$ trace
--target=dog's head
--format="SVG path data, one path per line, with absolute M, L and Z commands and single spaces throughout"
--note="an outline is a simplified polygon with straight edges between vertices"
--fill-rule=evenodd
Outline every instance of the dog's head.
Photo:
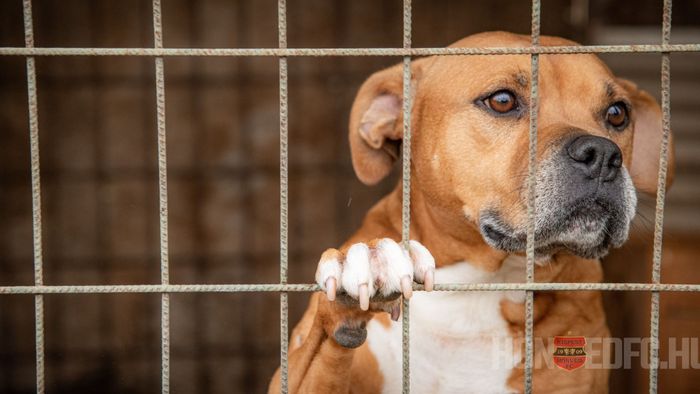
M 654 194 L 656 189 L 662 133 L 660 108 L 653 98 L 630 82 L 616 77 L 595 55 L 541 55 L 539 61 L 539 100 L 537 149 L 535 242 L 537 255 L 544 257 L 563 250 L 588 258 L 602 257 L 610 248 L 619 246 L 627 239 L 630 223 L 636 211 L 636 190 Z M 432 207 L 464 217 L 493 248 L 509 252 L 522 252 L 526 246 L 528 149 L 530 113 L 530 55 L 504 55 L 500 56 L 447 56 L 423 58 L 412 62 L 412 182 Z M 349 134 L 354 168 L 359 178 L 366 184 L 374 184 L 386 176 L 398 158 L 402 136 L 402 65 L 374 73 L 361 87 L 352 109 Z M 529 37 L 503 33 L 485 33 L 465 38 L 452 46 L 462 47 L 520 47 L 529 45 Z M 541 45 L 576 45 L 569 41 L 552 37 L 542 37 Z M 671 149 L 668 184 L 672 181 L 673 170 Z

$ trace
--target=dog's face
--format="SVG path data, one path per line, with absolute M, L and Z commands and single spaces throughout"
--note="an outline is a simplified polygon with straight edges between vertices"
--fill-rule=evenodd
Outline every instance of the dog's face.
M 635 187 L 648 192 L 655 192 L 659 144 L 662 137 L 659 108 L 652 98 L 627 81 L 617 79 L 595 55 L 541 55 L 539 61 L 539 98 L 535 203 L 535 238 L 536 254 L 543 257 L 565 250 L 585 258 L 601 257 L 612 247 L 620 246 L 626 239 L 637 201 Z M 530 108 L 530 57 L 526 55 L 503 56 L 445 56 L 416 60 L 413 68 L 412 151 L 413 182 L 433 207 L 460 215 L 479 230 L 484 240 L 494 248 L 510 252 L 522 252 L 526 245 Z M 350 135 L 355 168 L 362 181 L 373 183 L 385 176 L 397 156 L 401 135 L 401 67 L 395 67 L 376 74 L 368 80 L 359 93 L 351 116 Z M 527 46 L 530 38 L 503 33 L 486 33 L 461 40 L 455 46 Z M 572 45 L 569 41 L 545 36 L 542 45 Z

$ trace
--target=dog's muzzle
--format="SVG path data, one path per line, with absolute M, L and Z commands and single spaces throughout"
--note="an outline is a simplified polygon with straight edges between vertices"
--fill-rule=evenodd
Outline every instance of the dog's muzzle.
M 536 181 L 535 216 L 535 250 L 537 257 L 545 257 L 564 250 L 585 258 L 598 258 L 604 256 L 611 247 L 619 247 L 628 237 L 629 226 L 636 209 L 636 194 L 630 177 L 623 164 L 621 151 L 613 141 L 601 137 L 579 134 L 565 141 L 559 151 L 540 163 Z M 481 212 L 479 225 L 482 236 L 492 247 L 510 252 L 525 251 L 527 218 L 517 224 L 508 223 L 497 209 L 491 208 Z M 523 207 L 527 196 L 523 193 Z

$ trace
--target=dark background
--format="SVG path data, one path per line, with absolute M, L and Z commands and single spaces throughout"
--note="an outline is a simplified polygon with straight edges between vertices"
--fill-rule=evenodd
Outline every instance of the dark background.
M 45 284 L 159 284 L 158 211 L 154 64 L 151 57 L 39 57 L 37 61 L 44 229 Z M 171 283 L 273 283 L 279 281 L 279 139 L 278 62 L 276 58 L 178 58 L 165 58 L 171 270 Z M 399 61 L 396 57 L 332 58 L 289 58 L 290 136 L 290 283 L 311 283 L 318 257 L 325 248 L 340 244 L 359 224 L 368 207 L 392 187 L 396 177 L 374 187 L 363 186 L 352 173 L 346 137 L 348 114 L 357 87 L 374 71 Z M 46 295 L 46 375 L 48 392 L 158 392 L 160 383 L 160 298 L 157 294 Z M 175 294 L 171 296 L 173 393 L 262 392 L 279 361 L 279 295 L 272 293 L 242 294 Z M 0 57 L 0 285 L 33 285 L 29 156 L 25 59 L 21 57 Z M 697 134 L 700 106 L 699 54 L 672 54 L 672 125 L 677 141 L 678 177 L 667 204 L 663 280 L 670 283 L 700 283 L 696 265 L 700 235 L 700 138 Z M 151 1 L 34 0 L 36 47 L 153 47 Z M 289 47 L 400 47 L 402 43 L 402 0 L 292 0 L 287 3 Z M 277 47 L 277 5 L 275 0 L 204 1 L 166 0 L 162 3 L 165 47 Z M 542 32 L 593 44 L 660 43 L 661 1 L 547 0 L 542 3 Z M 492 29 L 530 33 L 530 3 L 520 0 L 493 2 L 415 0 L 413 6 L 413 46 L 418 47 L 444 46 L 468 34 Z M 0 299 L 0 393 L 35 391 L 33 297 L 4 295 Z M 653 199 L 645 199 L 632 241 L 606 262 L 606 281 L 648 282 L 650 278 L 650 238 L 653 227 Z M 605 300 L 613 336 L 648 336 L 649 293 L 608 293 Z M 668 336 L 696 336 L 700 328 L 699 295 L 663 293 L 661 315 L 662 345 Z M 660 54 L 620 54 L 604 56 L 615 72 L 634 80 L 659 97 Z M 700 42 L 700 1 L 677 1 L 674 5 L 672 43 Z M 0 1 L 0 46 L 24 47 L 21 0 Z M 638 367 L 612 372 L 612 392 L 640 392 L 647 389 L 648 372 Z M 695 392 L 699 371 L 661 371 L 661 392 Z M 306 305 L 307 294 L 291 294 L 290 324 L 297 322 Z

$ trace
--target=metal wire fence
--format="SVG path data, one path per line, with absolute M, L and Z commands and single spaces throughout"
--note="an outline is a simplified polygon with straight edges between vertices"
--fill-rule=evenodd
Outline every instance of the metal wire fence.
M 531 55 L 531 77 L 527 208 L 528 216 L 525 283 L 435 284 L 435 291 L 497 291 L 516 290 L 525 291 L 526 322 L 525 327 L 524 385 L 526 394 L 533 392 L 533 303 L 535 291 L 576 291 L 583 290 L 651 292 L 650 358 L 649 391 L 656 394 L 659 363 L 659 298 L 662 291 L 700 292 L 700 284 L 662 284 L 660 277 L 664 211 L 670 129 L 670 52 L 700 52 L 700 44 L 670 45 L 672 0 L 664 0 L 661 45 L 539 46 L 541 0 L 532 0 L 531 29 L 531 46 L 520 48 L 411 48 L 411 0 L 403 0 L 403 48 L 287 48 L 286 0 L 278 0 L 278 48 L 164 48 L 160 0 L 153 0 L 152 8 L 154 40 L 154 48 L 35 48 L 34 42 L 31 0 L 23 0 L 25 47 L 0 47 L 0 56 L 25 56 L 26 61 L 30 143 L 34 272 L 34 286 L 0 286 L 0 295 L 33 294 L 35 309 L 36 385 L 38 393 L 45 393 L 44 310 L 44 294 L 153 293 L 161 293 L 161 385 L 163 393 L 170 393 L 170 293 L 189 293 L 280 292 L 280 355 L 282 392 L 288 392 L 288 292 L 311 292 L 320 290 L 316 284 L 287 284 L 288 252 L 288 57 L 357 56 L 397 56 L 403 59 L 403 125 L 402 188 L 403 198 L 402 221 L 402 239 L 405 243 L 410 236 L 411 83 L 411 59 L 415 56 L 505 55 Z M 588 53 L 661 53 L 661 99 L 663 133 L 658 176 L 653 248 L 652 283 L 534 283 L 534 224 L 535 206 L 534 201 L 537 142 L 538 74 L 540 55 L 581 54 Z M 160 285 L 53 286 L 44 284 L 42 254 L 42 210 L 39 151 L 39 129 L 35 56 L 139 56 L 154 57 L 157 119 L 157 147 L 160 232 Z M 187 285 L 169 284 L 168 222 L 168 199 L 166 137 L 164 56 L 230 57 L 253 56 L 279 57 L 280 178 L 280 282 L 273 284 L 243 284 Z M 410 393 L 409 320 L 409 300 L 403 302 L 403 393 Z M 415 284 L 414 291 L 422 291 L 424 286 Z

